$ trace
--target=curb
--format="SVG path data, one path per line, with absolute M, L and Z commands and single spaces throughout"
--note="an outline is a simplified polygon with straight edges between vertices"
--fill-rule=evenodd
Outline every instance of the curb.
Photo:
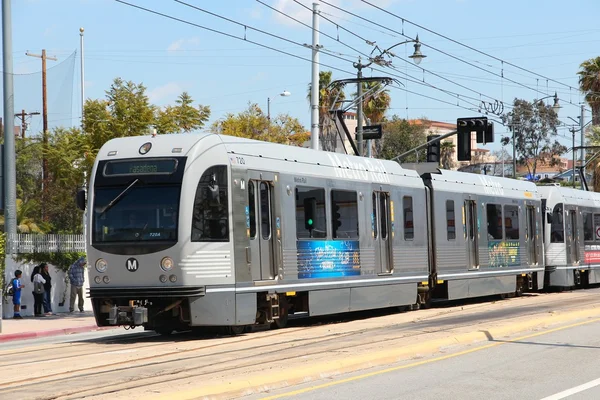
M 262 374 L 255 374 L 237 379 L 226 380 L 199 388 L 186 390 L 182 392 L 166 392 L 151 398 L 157 400 L 189 400 L 201 398 L 213 399 L 246 396 L 311 382 L 338 375 L 390 364 L 413 357 L 428 355 L 452 346 L 472 344 L 486 342 L 492 342 L 504 336 L 513 335 L 528 330 L 548 328 L 553 325 L 566 323 L 600 316 L 600 306 L 572 312 L 559 313 L 551 312 L 546 316 L 530 319 L 523 322 L 513 322 L 509 320 L 504 325 L 487 328 L 483 327 L 476 331 L 450 335 L 444 338 L 431 340 L 395 349 L 389 349 L 357 356 L 334 360 L 295 369 L 283 369 L 278 373 L 266 375 Z
M 64 328 L 49 330 L 33 332 L 26 332 L 10 334 L 0 334 L 0 343 L 19 340 L 25 340 L 37 338 L 72 334 L 81 333 L 104 330 L 114 329 L 117 327 L 99 327 L 95 324 L 85 326 L 69 328 Z

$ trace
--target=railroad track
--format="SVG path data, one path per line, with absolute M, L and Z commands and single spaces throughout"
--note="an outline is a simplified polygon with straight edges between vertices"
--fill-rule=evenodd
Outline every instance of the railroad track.
M 563 309 L 578 307 L 597 302 L 598 291 L 573 293 L 567 300 L 553 295 L 531 302 L 524 298 L 522 307 L 510 306 L 502 301 L 491 317 L 477 315 L 478 310 L 490 303 L 473 306 L 463 310 L 449 309 L 418 318 L 410 323 L 395 323 L 361 329 L 346 326 L 344 331 L 336 332 L 336 322 L 320 323 L 275 331 L 269 331 L 234 337 L 209 337 L 201 343 L 188 339 L 156 343 L 157 336 L 143 338 L 141 343 L 121 343 L 117 340 L 93 341 L 94 349 L 84 348 L 90 341 L 74 343 L 70 349 L 68 345 L 23 351 L 0 352 L 0 364 L 5 372 L 4 376 L 27 376 L 27 380 L 17 379 L 0 382 L 0 397 L 10 395 L 14 398 L 67 399 L 105 395 L 123 390 L 132 390 L 172 382 L 176 380 L 223 374 L 236 370 L 282 361 L 297 362 L 308 357 L 316 357 L 326 352 L 338 352 L 413 338 L 426 332 L 430 334 L 447 331 L 448 321 L 454 320 L 451 329 L 460 329 L 474 324 L 478 320 L 492 321 L 504 318 L 509 314 L 513 316 L 526 316 L 557 308 L 558 302 Z M 34 397 L 26 397 L 44 387 L 60 388 L 52 394 L 40 394 Z M 72 350 L 57 357 L 46 353 L 55 350 L 63 351 Z M 303 338 L 296 337 L 310 330 L 315 331 L 315 335 Z M 86 367 L 68 366 L 69 360 L 74 360 Z M 35 364 L 42 373 L 26 373 Z M 25 355 L 25 359 L 10 361 L 13 357 Z M 292 349 L 296 354 L 287 356 Z M 153 351 L 148 355 L 142 355 L 146 351 Z M 318 332 L 327 329 L 335 332 Z M 350 317 L 341 321 L 353 321 Z M 87 387 L 82 382 L 90 382 Z

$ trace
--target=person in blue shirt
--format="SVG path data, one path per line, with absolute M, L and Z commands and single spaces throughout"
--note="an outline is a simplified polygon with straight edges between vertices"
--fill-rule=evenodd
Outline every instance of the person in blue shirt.
M 13 293 L 14 317 L 14 319 L 22 319 L 20 314 L 21 300 L 21 293 L 24 286 L 21 282 L 22 271 L 16 269 L 15 276 L 12 281 Z
M 84 306 L 83 291 L 82 289 L 84 284 L 85 278 L 84 274 L 85 270 L 86 261 L 85 257 L 80 257 L 76 262 L 72 264 L 69 270 L 68 275 L 70 282 L 71 289 L 70 296 L 70 303 L 69 312 L 74 312 L 75 305 L 75 301 L 78 297 L 78 307 L 80 312 L 84 312 Z

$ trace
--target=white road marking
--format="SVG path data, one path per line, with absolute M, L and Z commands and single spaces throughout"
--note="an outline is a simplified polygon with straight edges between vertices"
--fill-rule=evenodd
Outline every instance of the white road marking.
M 542 400 L 559 400 L 584 391 L 589 389 L 600 385 L 600 378 L 598 378 L 589 382 L 555 394 L 541 399 Z

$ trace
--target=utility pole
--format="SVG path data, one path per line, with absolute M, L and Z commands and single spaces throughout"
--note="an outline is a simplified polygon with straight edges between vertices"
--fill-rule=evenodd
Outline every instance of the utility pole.
M 311 102 L 311 148 L 315 150 L 319 150 L 319 94 L 320 90 L 319 83 L 319 51 L 320 45 L 318 44 L 319 40 L 319 3 L 313 3 L 312 36 L 312 51 Z
M 14 120 L 14 96 L 13 75 L 12 22 L 11 0 L 2 0 L 2 27 L 3 49 L 3 75 L 4 123 L 5 127 L 3 167 L 4 167 L 4 197 L 5 231 L 7 235 L 6 255 L 10 256 L 13 252 L 15 236 L 17 231 L 16 216 L 16 183 L 15 140 L 13 132 Z
M 360 56 L 359 58 L 359 62 L 354 64 L 358 71 L 357 74 L 358 83 L 357 84 L 357 100 L 358 98 L 357 107 L 357 127 L 356 131 L 357 143 L 359 154 L 360 157 L 364 156 L 363 141 L 363 117 L 362 80 L 362 68 L 363 66 L 360 61 Z
M 21 119 L 21 138 L 25 140 L 25 133 L 27 129 L 28 125 L 26 119 L 31 116 L 40 114 L 41 113 L 37 112 L 26 113 L 24 109 L 19 113 L 15 114 L 15 118 L 16 117 Z
M 513 169 L 513 179 L 516 179 L 516 151 L 515 134 L 515 130 L 514 132 L 515 126 L 513 125 L 511 126 L 512 134 L 512 141 L 513 147 L 512 145 L 513 155 L 512 163 Z
M 84 121 L 84 106 L 85 102 L 84 81 L 84 50 L 84 28 L 82 27 L 79 29 L 80 33 L 80 49 L 81 47 L 80 54 L 81 60 L 80 64 L 81 68 L 81 98 L 82 112 L 81 123 L 82 131 L 83 133 Z
M 42 80 L 43 120 L 43 148 L 45 153 L 47 151 L 48 143 L 47 95 L 46 60 L 58 61 L 56 57 L 48 57 L 44 48 L 41 55 L 26 52 L 26 55 L 34 57 L 41 58 L 42 62 Z M 47 200 L 48 172 L 48 161 L 46 155 L 44 154 L 42 160 L 42 216 L 43 220 L 46 220 L 47 216 L 45 212 L 45 205 Z

